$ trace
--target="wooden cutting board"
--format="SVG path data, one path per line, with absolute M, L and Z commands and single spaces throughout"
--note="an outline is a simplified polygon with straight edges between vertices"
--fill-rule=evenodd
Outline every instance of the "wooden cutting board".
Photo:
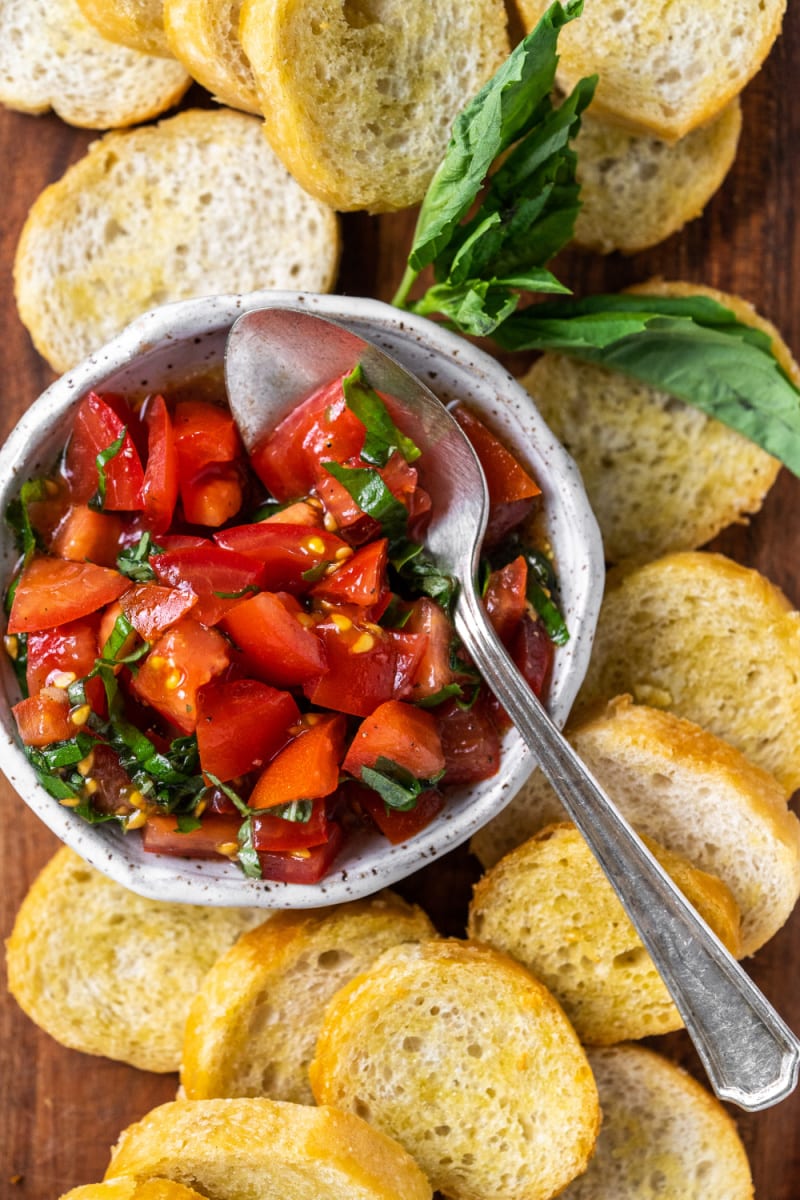
M 800 107 L 793 100 L 800 63 L 800 8 L 794 5 L 787 16 L 785 30 L 766 65 L 744 95 L 744 127 L 736 166 L 703 217 L 656 249 L 629 259 L 563 255 L 556 270 L 577 294 L 618 289 L 656 274 L 706 283 L 745 296 L 776 324 L 800 356 L 800 245 L 796 201 L 800 186 Z M 15 1200 L 54 1200 L 75 1184 L 102 1179 L 110 1146 L 124 1126 L 175 1095 L 176 1077 L 149 1075 L 121 1065 L 63 1049 L 29 1022 L 6 993 L 4 978 L 0 989 L 0 1196 Z M 73 129 L 51 116 L 37 118 L 0 110 L 0 160 L 3 164 L 4 194 L 0 223 L 0 437 L 4 438 L 27 406 L 53 378 L 34 350 L 15 313 L 11 274 L 15 246 L 26 212 L 40 190 L 80 156 L 96 135 Z M 761 511 L 749 524 L 729 529 L 713 546 L 764 573 L 800 607 L 800 482 L 784 470 Z M 359 214 L 343 217 L 344 255 L 338 290 L 389 300 L 401 276 L 414 221 L 412 212 L 377 218 Z M 795 1200 L 800 1193 L 800 1093 L 760 1115 L 733 1113 L 750 1154 L 758 1200 Z M 0 932 L 6 937 L 26 888 L 58 845 L 0 777 Z M 746 965 L 752 976 L 794 1029 L 800 1032 L 800 909 L 783 930 Z M 458 851 L 407 883 L 405 893 L 424 902 L 445 933 L 462 934 L 465 906 L 477 866 L 465 851 Z M 704 1077 L 685 1034 L 652 1042 Z M 194 88 L 185 104 L 208 104 L 206 95 Z M 137 995 L 129 996 L 129 1021 L 137 1023 Z M 509 365 L 522 369 L 527 359 L 517 356 Z

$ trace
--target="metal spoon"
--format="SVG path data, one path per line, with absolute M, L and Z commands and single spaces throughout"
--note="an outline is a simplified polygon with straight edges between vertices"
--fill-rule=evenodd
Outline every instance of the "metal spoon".
M 788 1096 L 798 1084 L 800 1042 L 685 898 L 590 774 L 522 678 L 491 627 L 474 585 L 488 512 L 486 484 L 477 457 L 457 422 L 422 382 L 377 347 L 336 323 L 299 310 L 270 308 L 250 312 L 237 319 L 228 338 L 225 360 L 226 385 L 232 410 L 248 450 L 254 450 L 293 407 L 313 391 L 360 363 L 369 384 L 397 400 L 402 426 L 423 452 L 417 463 L 422 483 L 433 499 L 433 516 L 425 543 L 440 569 L 461 582 L 455 612 L 455 628 L 483 677 L 503 705 L 607 875 L 670 992 L 718 1096 L 750 1111 L 765 1108 Z

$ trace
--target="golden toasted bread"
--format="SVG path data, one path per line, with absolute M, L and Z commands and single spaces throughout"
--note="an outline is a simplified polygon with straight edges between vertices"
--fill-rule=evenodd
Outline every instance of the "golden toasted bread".
M 164 0 L 163 20 L 168 41 L 172 51 L 193 77 L 223 104 L 253 113 L 260 112 L 253 74 L 239 39 L 240 0 Z

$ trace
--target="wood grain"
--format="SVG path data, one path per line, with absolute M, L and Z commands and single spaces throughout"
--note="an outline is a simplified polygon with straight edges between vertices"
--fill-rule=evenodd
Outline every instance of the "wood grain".
M 695 280 L 744 295 L 777 324 L 797 353 L 800 349 L 800 245 L 795 198 L 800 188 L 800 107 L 792 99 L 800 62 L 800 6 L 790 7 L 782 38 L 744 97 L 744 129 L 735 168 L 703 217 L 657 248 L 630 259 L 563 255 L 556 268 L 577 293 L 616 289 L 654 275 Z M 156 1076 L 63 1049 L 33 1026 L 7 996 L 4 979 L 0 987 L 0 1196 L 25 1200 L 54 1200 L 71 1186 L 101 1178 L 117 1133 L 151 1107 L 174 1096 L 176 1078 Z M 17 239 L 28 208 L 41 190 L 82 154 L 95 135 L 70 128 L 54 117 L 31 117 L 0 110 L 0 160 L 3 164 L 4 194 L 0 220 L 0 380 L 0 437 L 5 437 L 27 405 L 53 378 L 34 350 L 17 317 L 12 293 L 12 264 Z M 800 606 L 800 481 L 783 472 L 760 513 L 748 524 L 725 531 L 714 547 L 764 572 Z M 345 248 L 338 290 L 390 299 L 401 274 L 413 224 L 413 213 L 376 218 L 357 213 L 343 218 Z M 760 1115 L 734 1113 L 750 1155 L 758 1200 L 795 1200 L 800 1193 L 800 1094 Z M 0 931 L 6 936 L 28 884 L 56 847 L 56 841 L 25 808 L 7 784 L 0 779 L 0 860 L 2 867 Z M 755 980 L 794 1028 L 800 1031 L 800 912 L 748 965 Z M 475 864 L 463 849 L 405 884 L 406 893 L 424 901 L 444 931 L 460 934 Z M 685 1035 L 673 1035 L 659 1045 L 703 1078 Z M 193 89 L 187 103 L 209 103 L 199 89 Z M 130 996 L 129 1020 L 137 1022 L 137 996 Z

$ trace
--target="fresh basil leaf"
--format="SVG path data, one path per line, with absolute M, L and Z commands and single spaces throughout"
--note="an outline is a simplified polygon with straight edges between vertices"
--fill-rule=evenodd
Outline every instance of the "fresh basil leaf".
M 387 410 L 384 402 L 379 395 L 365 380 L 360 362 L 343 381 L 343 392 L 347 406 L 365 427 L 366 435 L 361 457 L 365 461 L 378 466 L 385 466 L 394 451 L 398 451 L 409 464 L 417 460 L 421 452 L 412 439 L 397 428 Z
M 7 523 L 14 533 L 16 544 L 22 556 L 16 575 L 6 591 L 4 602 L 6 612 L 10 612 L 17 586 L 21 575 L 40 546 L 40 541 L 31 523 L 29 511 L 29 505 L 33 502 L 45 499 L 49 493 L 48 481 L 44 479 L 33 479 L 23 484 L 18 497 L 10 501 L 6 508 L 5 517 Z
M 549 96 L 554 86 L 558 32 L 563 25 L 580 15 L 584 0 L 567 0 L 567 4 L 553 3 L 534 29 L 515 49 L 495 74 L 456 118 L 445 156 L 434 176 L 421 206 L 409 260 L 409 268 L 394 303 L 403 303 L 416 273 L 433 262 L 448 244 L 456 227 L 472 206 L 476 196 L 495 159 L 536 125 L 543 104 L 549 108 Z
M 117 557 L 117 571 L 136 582 L 142 583 L 155 581 L 156 577 L 155 573 L 148 560 L 150 555 L 156 555 L 164 552 L 162 547 L 155 544 L 149 531 L 145 531 L 135 544 L 124 548 Z
M 176 816 L 176 827 L 178 832 L 183 833 L 190 833 L 202 827 L 202 821 L 192 813 L 178 813 Z
M 737 320 L 716 320 L 725 309 L 710 310 L 714 324 L 701 324 L 691 315 L 681 315 L 673 297 L 667 316 L 658 314 L 659 298 L 636 297 L 636 310 L 628 313 L 615 304 L 607 314 L 600 308 L 588 312 L 583 304 L 572 317 L 572 302 L 557 301 L 535 306 L 513 315 L 495 332 L 496 339 L 506 349 L 553 350 L 621 372 L 693 405 L 747 437 L 800 475 L 800 393 L 773 356 Z M 543 308 L 548 315 L 536 315 Z
M 417 707 L 424 708 L 429 708 L 437 706 L 447 700 L 455 697 L 459 698 L 463 696 L 463 690 L 460 684 L 456 683 L 451 683 L 443 687 L 433 694 L 414 701 Z
M 98 476 L 97 490 L 87 503 L 89 508 L 98 511 L 102 511 L 104 506 L 107 486 L 105 469 L 109 462 L 119 454 L 123 447 L 127 434 L 127 426 L 123 428 L 118 438 L 96 456 L 96 464 Z
M 400 811 L 409 811 L 415 807 L 420 795 L 434 786 L 443 777 L 443 770 L 429 780 L 418 779 L 409 770 L 385 756 L 379 756 L 373 768 L 364 766 L 361 770 L 361 780 L 380 794 L 388 808 Z
M 238 835 L 239 849 L 237 858 L 243 872 L 247 877 L 260 879 L 263 877 L 258 853 L 253 845 L 252 836 L 252 821 L 249 815 L 241 824 Z
M 52 771 L 76 764 L 84 759 L 90 753 L 97 743 L 95 738 L 82 731 L 75 738 L 64 741 L 52 743 L 40 749 L 41 760 L 48 770 Z
M 570 635 L 563 615 L 555 598 L 558 593 L 558 584 L 551 560 L 541 551 L 534 549 L 523 550 L 528 566 L 528 574 L 526 590 L 528 600 L 540 618 L 550 639 L 557 645 L 563 645 L 568 642 Z
M 289 803 L 277 806 L 264 810 L 267 815 L 279 817 L 290 822 L 299 823 L 306 823 L 310 820 L 313 810 L 313 802 L 309 800 L 296 800 Z
M 378 472 L 372 468 L 347 467 L 332 461 L 322 462 L 323 468 L 342 485 L 361 510 L 380 523 L 383 536 L 388 537 L 390 548 L 405 539 L 408 514 L 406 509 L 394 496 Z
M 421 544 L 408 540 L 401 543 L 395 548 L 390 561 L 392 566 L 402 580 L 406 582 L 414 593 L 426 595 L 435 600 L 450 614 L 458 588 L 458 581 L 453 577 L 442 573 L 436 564 L 427 554 Z

